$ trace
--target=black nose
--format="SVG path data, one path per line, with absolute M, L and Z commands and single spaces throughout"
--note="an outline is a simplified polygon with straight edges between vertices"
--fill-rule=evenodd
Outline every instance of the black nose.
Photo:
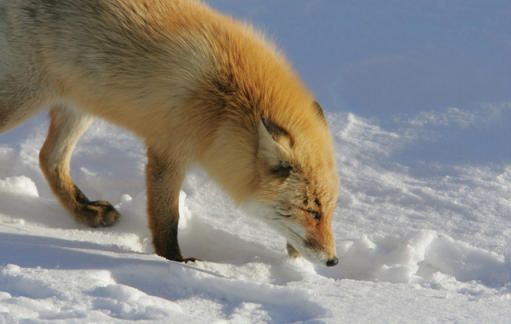
M 327 266 L 330 267 L 337 265 L 339 261 L 337 257 L 333 257 L 333 258 L 328 260 L 326 263 Z

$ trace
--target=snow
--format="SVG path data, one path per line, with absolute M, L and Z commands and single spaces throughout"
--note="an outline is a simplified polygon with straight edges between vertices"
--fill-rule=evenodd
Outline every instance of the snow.
M 0 136 L 0 323 L 151 321 L 164 323 L 371 322 L 480 322 L 503 323 L 511 319 L 511 127 L 511 70 L 510 4 L 504 1 L 434 1 L 410 3 L 406 1 L 330 2 L 255 1 L 209 0 L 212 6 L 263 27 L 285 51 L 325 108 L 335 145 L 341 190 L 333 224 L 340 264 L 332 268 L 314 266 L 302 259 L 290 260 L 286 256 L 284 239 L 237 208 L 201 170 L 193 170 L 187 177 L 180 196 L 180 240 L 184 255 L 202 258 L 202 262 L 183 264 L 166 261 L 153 253 L 145 217 L 144 152 L 141 140 L 98 119 L 81 139 L 72 159 L 72 177 L 91 199 L 108 199 L 123 215 L 114 228 L 92 229 L 75 223 L 51 193 L 38 167 L 38 152 L 46 134 L 47 118 L 43 113 L 18 128 Z

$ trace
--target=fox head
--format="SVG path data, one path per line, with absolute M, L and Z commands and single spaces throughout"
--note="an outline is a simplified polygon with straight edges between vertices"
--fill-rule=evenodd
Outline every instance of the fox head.
M 287 239 L 289 245 L 311 262 L 330 266 L 337 265 L 336 248 L 331 229 L 331 224 L 338 193 L 338 183 L 331 135 L 321 108 L 305 85 L 279 50 L 261 34 L 245 24 L 237 32 L 234 24 L 223 36 L 219 34 L 214 37 L 225 37 L 220 46 L 214 46 L 214 69 L 201 85 L 201 91 L 194 92 L 197 107 L 209 107 L 207 113 L 198 117 L 199 122 L 211 116 L 216 116 L 214 131 L 203 134 L 205 148 L 197 151 L 201 164 L 212 178 L 239 204 L 251 207 L 249 213 L 261 219 Z M 210 130 L 209 122 L 200 128 Z
M 336 204 L 338 189 L 338 179 L 335 169 L 331 137 L 319 104 L 314 102 L 313 107 L 318 113 L 300 123 L 294 124 L 287 129 L 269 117 L 262 117 L 257 128 L 258 143 L 257 152 L 257 168 L 259 179 L 258 189 L 255 195 L 258 202 L 259 209 L 257 213 L 267 224 L 276 230 L 286 238 L 289 244 L 311 262 L 330 266 L 337 265 L 336 248 L 331 229 L 332 216 Z

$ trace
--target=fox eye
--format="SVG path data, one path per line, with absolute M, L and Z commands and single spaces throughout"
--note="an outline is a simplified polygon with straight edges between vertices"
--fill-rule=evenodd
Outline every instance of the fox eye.
M 314 210 L 307 210 L 307 211 L 316 221 L 320 221 L 321 220 L 321 216 L 319 212 Z

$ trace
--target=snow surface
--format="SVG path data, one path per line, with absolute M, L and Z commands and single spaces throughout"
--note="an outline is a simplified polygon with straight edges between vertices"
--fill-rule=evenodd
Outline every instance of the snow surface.
M 510 3 L 503 1 L 364 1 L 299 1 L 209 0 L 214 7 L 262 26 L 286 52 L 324 106 L 336 145 L 341 191 L 333 223 L 340 264 L 332 268 L 314 266 L 302 259 L 287 260 L 284 240 L 264 225 L 245 215 L 198 169 L 187 176 L 180 198 L 181 218 L 179 239 L 184 253 L 207 261 L 185 264 L 170 262 L 153 254 L 145 217 L 144 165 L 145 159 L 143 144 L 129 133 L 97 120 L 81 139 L 72 159 L 72 176 L 91 199 L 109 199 L 123 215 L 118 225 L 105 229 L 92 229 L 76 224 L 53 197 L 38 167 L 37 156 L 47 131 L 46 116 L 41 114 L 22 126 L 0 136 L 0 323 L 57 321 L 67 323 L 111 322 L 143 320 L 166 323 L 187 323 L 387 322 L 511 322 L 511 148 L 509 144 L 511 119 L 511 48 Z

